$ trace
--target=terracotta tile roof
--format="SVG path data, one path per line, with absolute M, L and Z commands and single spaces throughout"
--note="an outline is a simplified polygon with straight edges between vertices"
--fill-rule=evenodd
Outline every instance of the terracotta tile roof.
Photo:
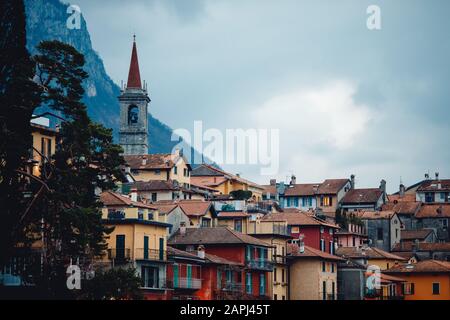
M 317 194 L 335 194 L 339 192 L 349 181 L 348 179 L 327 179 L 322 183 L 320 184 L 318 190 L 317 189 Z
M 217 256 L 212 254 L 206 253 L 205 256 L 206 260 L 210 263 L 222 265 L 223 265 L 244 266 L 245 265 L 234 261 L 233 261 Z
M 259 246 L 270 247 L 270 245 L 265 242 L 253 237 L 236 231 L 228 227 L 218 227 L 214 228 L 187 228 L 184 235 L 180 235 L 180 230 L 170 238 L 168 243 L 171 245 L 197 245 L 201 244 L 208 245 L 221 245 L 219 244 L 227 245 L 231 244 L 242 245 L 250 244 Z
M 293 185 L 288 185 L 285 190 L 284 195 L 285 196 L 311 196 L 315 195 L 319 186 L 319 184 L 295 184 Z
M 413 251 L 413 249 L 419 252 L 428 251 L 434 252 L 438 251 L 443 252 L 450 252 L 450 243 L 431 243 L 421 242 L 417 243 L 409 242 L 406 242 L 402 243 L 396 244 L 392 250 L 394 252 L 406 252 Z
M 450 191 L 450 179 L 443 179 L 439 180 L 424 180 L 418 188 L 417 191 Z M 440 183 L 440 189 L 439 186 L 438 186 Z
M 424 204 L 416 214 L 416 218 L 449 218 L 450 216 L 450 203 L 446 204 Z
M 191 187 L 195 187 L 200 189 L 204 189 L 210 191 L 214 193 L 214 192 L 218 192 L 217 190 L 209 187 L 205 185 L 197 183 L 192 183 L 191 181 Z
M 178 202 L 178 204 L 184 213 L 188 216 L 203 216 L 207 214 L 208 210 L 212 207 L 212 203 L 208 201 L 198 200 L 182 200 Z
M 308 246 L 304 246 L 305 249 L 303 253 L 300 252 L 300 247 L 296 244 L 288 244 L 287 250 L 288 252 L 288 256 L 292 258 L 317 258 L 327 260 L 339 261 L 343 261 L 343 259 L 339 257 L 316 249 Z
M 384 272 L 391 274 L 406 273 L 446 273 L 450 274 L 450 262 L 445 261 L 433 260 L 423 260 L 425 261 L 420 261 L 414 264 L 402 265 L 394 266 Z
M 178 207 L 178 204 L 174 203 L 162 203 L 156 202 L 151 205 L 158 209 L 159 212 L 163 214 L 169 214 L 175 209 Z
M 382 206 L 382 210 L 388 210 L 393 211 L 399 214 L 407 215 L 414 215 L 419 210 L 421 206 L 421 202 L 417 202 L 413 201 L 415 202 L 396 202 L 398 203 L 393 202 L 389 202 L 387 203 Z
M 262 186 L 264 189 L 264 193 L 269 193 L 275 195 L 277 192 L 276 185 L 262 185 Z
M 401 240 L 414 240 L 416 239 L 423 240 L 428 237 L 432 232 L 433 234 L 433 230 L 429 229 L 422 229 L 420 230 L 401 230 Z
M 407 281 L 401 278 L 390 275 L 384 274 L 386 273 L 381 273 L 380 276 L 381 283 L 384 284 L 399 282 L 407 282 Z
M 149 154 L 147 155 L 125 155 L 124 158 L 126 162 L 130 167 L 131 169 L 136 170 L 148 170 L 163 169 L 167 170 L 172 168 L 175 164 L 174 159 L 176 155 L 168 154 Z M 143 160 L 145 157 L 146 163 L 144 164 Z
M 213 166 L 206 164 L 202 164 L 202 165 L 193 170 L 191 174 L 192 177 L 211 176 L 216 176 L 218 177 L 223 176 L 223 180 L 214 185 L 219 185 L 227 180 L 232 180 L 237 181 L 244 184 L 263 190 L 263 186 L 257 184 L 241 177 L 224 171 Z M 211 186 L 213 185 L 208 185 Z
M 364 249 L 355 247 L 341 247 L 336 250 L 336 254 L 343 257 L 354 258 L 380 259 L 387 259 L 394 260 L 403 261 L 406 259 L 399 256 L 382 250 L 377 248 L 372 247 L 368 247 Z
M 170 246 L 167 246 L 167 252 L 168 256 L 178 256 L 187 258 L 200 260 L 204 261 L 205 259 L 199 257 L 197 254 L 178 249 Z
M 353 189 L 348 191 L 342 200 L 342 203 L 345 204 L 376 203 L 381 196 L 382 196 L 383 192 L 381 189 L 376 188 L 373 188 L 369 189 Z
M 142 181 L 138 181 L 130 184 L 130 188 L 136 188 L 138 192 L 139 191 L 165 191 L 178 190 L 180 187 L 176 185 L 171 180 L 167 181 L 151 180 L 146 182 Z
M 133 201 L 128 197 L 111 191 L 105 191 L 107 192 L 103 192 L 100 196 L 100 201 L 106 206 L 121 206 L 134 207 L 150 209 L 156 210 L 156 207 L 145 204 L 141 202 L 137 202 Z
M 383 211 L 371 211 L 362 210 L 354 212 L 355 216 L 359 217 L 359 218 L 364 220 L 367 219 L 373 220 L 378 219 L 391 219 L 396 213 L 393 211 L 387 211 L 389 210 Z
M 219 219 L 224 218 L 246 218 L 250 216 L 246 213 L 241 211 L 226 211 L 218 213 L 218 217 Z
M 413 194 L 405 194 L 402 196 L 401 196 L 398 194 L 396 194 L 388 195 L 387 198 L 389 202 L 399 202 L 397 203 L 404 202 L 414 202 L 416 201 L 416 197 L 415 193 L 411 193 Z
M 307 214 L 296 209 L 294 211 L 288 212 L 284 211 L 280 213 L 272 213 L 267 215 L 262 218 L 262 220 L 267 221 L 287 221 L 288 225 L 311 226 L 325 226 L 334 228 L 339 229 L 339 226 L 324 221 Z

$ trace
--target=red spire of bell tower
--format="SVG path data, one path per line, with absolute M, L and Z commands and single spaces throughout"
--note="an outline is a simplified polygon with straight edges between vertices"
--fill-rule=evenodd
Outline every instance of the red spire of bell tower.
M 136 40 L 136 36 L 134 34 L 133 38 L 134 37 L 132 53 L 130 66 L 128 80 L 127 84 L 127 88 L 137 88 L 142 89 L 141 80 L 139 66 L 138 59 L 136 43 L 135 38 Z

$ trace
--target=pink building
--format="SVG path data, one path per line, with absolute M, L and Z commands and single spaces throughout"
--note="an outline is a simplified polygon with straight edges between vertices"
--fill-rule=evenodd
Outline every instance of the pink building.
M 347 230 L 342 229 L 336 232 L 335 234 L 337 241 L 339 247 L 358 247 L 362 245 L 368 239 L 364 226 L 357 225 L 353 224 L 349 224 Z

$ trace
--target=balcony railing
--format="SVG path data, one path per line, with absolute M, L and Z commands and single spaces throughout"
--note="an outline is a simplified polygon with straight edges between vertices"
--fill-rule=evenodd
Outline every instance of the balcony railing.
M 244 285 L 241 283 L 226 282 L 222 284 L 221 288 L 223 291 L 238 292 L 243 292 L 244 290 Z
M 167 259 L 167 252 L 163 250 L 151 249 L 143 249 L 139 248 L 135 250 L 135 260 L 141 260 L 162 261 L 166 261 Z
M 252 259 L 246 261 L 246 266 L 251 269 L 261 270 L 268 271 L 273 271 L 273 262 L 269 260 L 261 259 Z
M 116 262 L 126 262 L 130 260 L 131 258 L 131 251 L 129 248 L 125 248 L 123 249 L 108 249 L 107 251 L 109 260 L 113 260 Z
M 285 264 L 287 263 L 287 259 L 285 255 L 273 255 L 273 262 L 276 263 L 281 264 Z
M 177 279 L 173 279 L 175 280 L 171 282 L 172 284 L 174 289 L 200 289 L 202 286 L 202 279 L 194 278 L 184 278 L 180 277 Z

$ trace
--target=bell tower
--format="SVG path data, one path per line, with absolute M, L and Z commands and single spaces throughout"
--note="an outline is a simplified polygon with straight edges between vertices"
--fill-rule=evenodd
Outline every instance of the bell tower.
M 142 86 L 139 67 L 136 41 L 134 37 L 130 66 L 127 85 L 121 90 L 121 94 L 118 98 L 120 103 L 120 132 L 119 130 L 120 144 L 124 150 L 124 155 L 137 155 L 148 154 L 149 145 L 148 142 L 148 105 L 150 101 L 146 86 Z

